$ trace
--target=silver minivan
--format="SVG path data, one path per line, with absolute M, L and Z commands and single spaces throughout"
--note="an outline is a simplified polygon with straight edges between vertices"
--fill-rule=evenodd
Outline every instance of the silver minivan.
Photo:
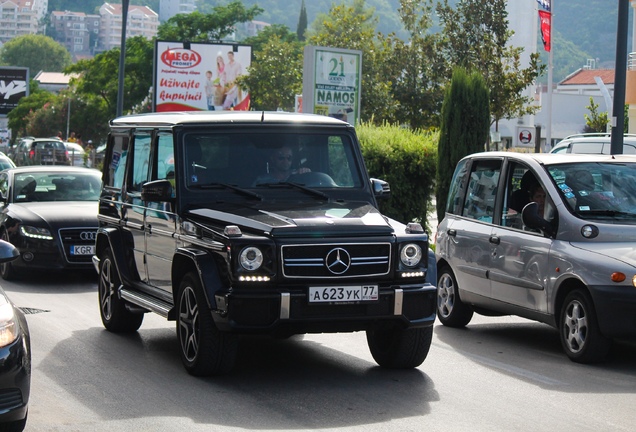
M 438 227 L 436 242 L 438 318 L 442 324 L 452 327 L 465 327 L 475 313 L 490 315 L 516 315 L 548 324 L 558 329 L 563 348 L 571 360 L 582 363 L 601 362 L 609 352 L 612 339 L 636 337 L 636 156 L 528 154 L 505 152 L 485 152 L 464 157 L 456 166 L 448 196 L 445 217 Z

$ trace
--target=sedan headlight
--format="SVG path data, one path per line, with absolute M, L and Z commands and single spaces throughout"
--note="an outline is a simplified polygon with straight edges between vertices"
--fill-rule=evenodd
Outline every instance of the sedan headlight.
M 411 267 L 417 266 L 420 262 L 422 258 L 422 250 L 420 246 L 414 243 L 410 243 L 403 246 L 400 252 L 400 259 L 402 263 L 406 266 Z
M 242 249 L 239 255 L 239 262 L 242 267 L 246 270 L 250 271 L 254 271 L 260 268 L 263 263 L 263 254 L 259 248 L 253 246 L 249 246 Z
M 0 304 L 0 347 L 4 347 L 14 342 L 18 336 L 18 323 L 17 323 L 12 305 L 8 303 Z
M 20 228 L 21 235 L 31 238 L 47 240 L 53 240 L 53 236 L 52 236 L 50 231 L 46 228 L 40 228 L 26 225 L 22 225 Z

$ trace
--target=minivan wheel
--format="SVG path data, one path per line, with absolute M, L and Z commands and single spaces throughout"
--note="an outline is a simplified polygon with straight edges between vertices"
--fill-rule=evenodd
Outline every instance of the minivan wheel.
M 561 311 L 560 320 L 560 337 L 563 348 L 570 359 L 575 362 L 582 363 L 593 363 L 602 361 L 606 358 L 611 346 L 611 340 L 601 334 L 592 300 L 588 294 L 582 290 L 574 290 L 567 295 Z
M 178 302 L 177 332 L 180 345 L 182 362 L 189 374 L 196 376 L 206 376 L 223 374 L 229 372 L 234 367 L 238 346 L 238 337 L 232 334 L 219 331 L 216 326 L 209 308 L 198 276 L 192 272 L 185 275 L 179 287 Z
M 98 290 L 100 314 L 104 327 L 111 332 L 123 333 L 134 332 L 141 326 L 144 316 L 142 313 L 134 313 L 127 309 L 125 301 L 120 298 L 118 292 L 121 282 L 111 252 L 107 249 L 100 259 Z
M 367 340 L 370 351 L 374 359 L 381 367 L 395 369 L 401 369 L 414 368 L 420 365 L 426 358 L 428 354 L 432 340 L 433 330 L 432 326 L 420 328 L 403 329 L 397 325 L 389 324 L 385 324 L 366 331 Z
M 450 327 L 465 327 L 471 321 L 473 314 L 472 309 L 461 301 L 459 297 L 457 280 L 449 266 L 443 266 L 438 273 L 437 294 L 437 314 L 441 323 Z

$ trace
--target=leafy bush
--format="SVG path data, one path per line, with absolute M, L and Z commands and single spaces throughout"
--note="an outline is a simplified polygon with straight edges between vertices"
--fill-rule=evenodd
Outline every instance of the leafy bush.
M 391 198 L 379 202 L 380 208 L 385 215 L 402 222 L 418 221 L 425 225 L 427 221 L 427 211 L 433 195 L 436 173 L 438 132 L 414 131 L 393 125 L 385 124 L 381 126 L 374 126 L 369 123 L 363 123 L 356 128 L 366 165 L 371 177 L 378 178 L 389 182 L 391 187 Z

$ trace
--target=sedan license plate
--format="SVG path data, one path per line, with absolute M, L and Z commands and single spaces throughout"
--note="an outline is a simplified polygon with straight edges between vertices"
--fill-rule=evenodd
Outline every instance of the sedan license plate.
M 378 300 L 378 285 L 364 285 L 362 286 L 346 286 L 340 287 L 336 286 L 324 287 L 309 287 L 309 302 L 312 303 L 357 302 L 366 301 L 374 301 Z
M 82 246 L 71 246 L 71 255 L 93 255 L 95 251 L 95 246 L 93 245 L 84 246 L 86 245 Z

